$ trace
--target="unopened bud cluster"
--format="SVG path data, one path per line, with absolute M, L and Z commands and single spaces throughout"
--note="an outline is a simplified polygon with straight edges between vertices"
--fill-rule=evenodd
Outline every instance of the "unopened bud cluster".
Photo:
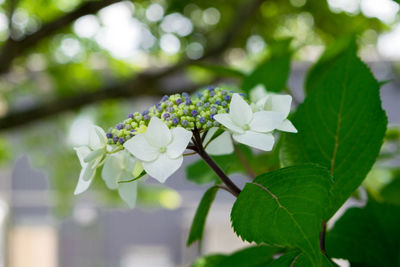
M 211 86 L 206 89 L 200 91 L 191 97 L 188 93 L 176 94 L 169 96 L 164 96 L 159 103 L 140 113 L 136 112 L 128 115 L 127 119 L 117 125 L 106 134 L 110 144 L 122 144 L 136 134 L 145 132 L 151 117 L 157 117 L 164 121 L 169 128 L 182 127 L 188 130 L 193 130 L 195 127 L 203 131 L 207 130 L 214 126 L 219 126 L 219 123 L 215 121 L 214 116 L 217 114 L 227 113 L 229 110 L 229 104 L 234 91 L 221 87 L 213 87 Z

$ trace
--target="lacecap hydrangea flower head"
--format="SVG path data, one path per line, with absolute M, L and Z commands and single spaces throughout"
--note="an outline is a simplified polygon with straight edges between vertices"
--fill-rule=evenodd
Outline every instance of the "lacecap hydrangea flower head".
M 193 95 L 185 93 L 164 96 L 158 103 L 146 110 L 129 114 L 127 118 L 106 133 L 97 126 L 93 126 L 89 139 L 88 145 L 76 149 L 79 158 L 82 166 L 82 170 L 75 194 L 82 193 L 89 187 L 97 169 L 103 166 L 102 177 L 110 189 L 117 189 L 124 200 L 133 207 L 137 194 L 130 191 L 136 191 L 138 179 L 146 174 L 162 183 L 182 166 L 185 150 L 191 150 L 200 154 L 205 153 L 213 155 L 231 154 L 234 149 L 233 140 L 251 147 L 265 151 L 269 151 L 274 147 L 274 130 L 296 132 L 295 127 L 287 119 L 291 104 L 291 95 L 276 95 L 268 94 L 265 89 L 259 86 L 251 92 L 252 104 L 248 100 L 245 94 L 221 87 L 214 87 L 210 86 Z

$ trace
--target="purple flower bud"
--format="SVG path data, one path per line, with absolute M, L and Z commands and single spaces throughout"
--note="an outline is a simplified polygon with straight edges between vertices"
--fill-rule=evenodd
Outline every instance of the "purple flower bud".
M 198 98 L 200 98 L 204 95 L 200 92 L 199 92 L 196 94 Z
M 221 105 L 221 101 L 217 100 L 216 102 L 215 100 L 215 105 Z
M 156 109 L 159 111 L 163 110 L 162 109 L 162 104 L 161 103 L 157 103 L 156 105 Z
M 116 136 L 113 137 L 113 142 L 116 143 L 118 141 L 118 137 Z
M 128 118 L 134 119 L 132 118 L 134 118 L 134 115 L 132 114 L 128 114 Z
M 210 97 L 216 96 L 214 95 L 216 94 L 215 91 L 210 91 L 209 94 Z
M 181 125 L 182 123 L 182 126 L 186 127 L 189 123 L 187 120 L 182 120 Z
M 202 116 L 199 120 L 200 123 L 203 124 L 206 122 L 206 119 L 203 117 Z
M 121 136 L 118 140 L 119 143 L 122 144 L 125 142 L 124 138 L 122 137 Z
M 198 115 L 198 111 L 197 110 L 193 110 L 192 109 L 191 114 L 193 117 Z
M 189 99 L 186 99 L 185 102 L 186 105 L 191 105 L 192 103 L 193 102 Z
M 214 119 L 215 114 L 213 113 L 209 115 L 209 117 L 211 120 L 215 120 Z
M 146 121 L 150 120 L 150 116 L 147 114 L 146 113 L 143 117 L 145 121 L 146 119 Z
M 166 111 L 170 113 L 174 112 L 174 109 L 172 107 L 168 107 L 167 106 Z
M 208 89 L 208 91 L 212 91 L 216 88 L 213 86 L 209 86 Z
M 170 114 L 168 113 L 164 113 L 163 116 L 164 119 L 168 119 L 170 116 Z
M 172 124 L 177 125 L 179 123 L 179 119 L 177 118 L 173 118 L 172 120 Z
M 238 94 L 244 98 L 247 96 L 245 95 L 247 94 L 241 93 Z
M 220 104 L 225 107 L 226 105 L 227 107 L 227 102 L 225 101 L 224 101 Z
M 180 95 L 182 95 L 182 97 L 186 98 L 190 98 L 190 95 L 186 92 L 184 92 Z
M 112 139 L 112 134 L 111 133 L 107 133 L 106 136 L 106 137 L 110 139 L 111 137 Z
M 231 96 L 229 95 L 225 95 L 224 98 L 224 100 L 229 101 L 231 98 Z
M 129 130 L 131 127 L 131 125 L 127 124 L 125 125 L 125 129 Z
M 121 124 L 117 124 L 116 127 L 116 129 L 120 130 L 123 129 L 124 125 L 123 127 L 123 124 L 119 123 Z
M 229 110 L 228 107 L 227 109 L 226 107 L 225 110 L 228 114 Z
M 183 102 L 181 98 L 179 98 L 176 100 L 176 104 L 179 105 Z
M 210 107 L 210 103 L 208 102 L 206 102 L 206 104 L 205 102 L 203 106 L 206 108 Z
M 164 101 L 168 100 L 169 96 L 168 98 L 168 95 L 164 95 L 161 100 L 161 102 L 166 102 Z
M 223 95 L 227 94 L 227 91 L 223 90 L 221 92 L 222 96 Z
M 134 134 L 135 130 L 131 130 L 130 132 L 130 136 L 134 136 Z
M 199 107 L 202 106 L 203 103 L 200 101 L 198 102 L 197 103 L 196 105 Z
M 143 116 L 148 114 L 149 112 L 149 110 L 146 110 L 142 112 L 142 114 Z

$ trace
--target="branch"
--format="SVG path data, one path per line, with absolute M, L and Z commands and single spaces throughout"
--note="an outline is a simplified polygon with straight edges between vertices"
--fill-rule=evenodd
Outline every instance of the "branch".
M 0 55 L 0 75 L 8 71 L 14 59 L 22 54 L 27 50 L 31 48 L 35 45 L 40 41 L 67 26 L 74 21 L 79 18 L 86 15 L 91 14 L 97 13 L 101 9 L 112 4 L 122 1 L 123 0 L 104 0 L 100 1 L 95 1 L 85 2 L 72 11 L 54 20 L 44 24 L 40 29 L 33 33 L 19 40 L 15 40 L 9 37 L 3 46 Z
M 243 13 L 236 16 L 224 37 L 219 45 L 205 53 L 203 57 L 197 60 L 184 59 L 180 62 L 172 66 L 150 73 L 146 71 L 139 74 L 133 78 L 119 83 L 101 88 L 95 91 L 80 94 L 69 97 L 54 100 L 50 102 L 41 104 L 35 107 L 20 111 L 15 111 L 8 114 L 4 117 L 0 119 L 0 131 L 23 125 L 67 111 L 77 109 L 87 105 L 99 102 L 108 99 L 129 98 L 147 95 L 159 95 L 166 94 L 158 83 L 164 78 L 183 70 L 187 66 L 202 60 L 219 56 L 222 52 L 228 48 L 245 24 L 246 20 L 250 19 L 253 14 L 264 0 L 255 0 L 247 6 L 240 9 Z M 184 91 L 190 92 L 195 90 L 199 85 L 192 84 L 183 89 L 167 92 L 170 93 L 178 93 Z M 111 3 L 111 0 L 106 1 Z

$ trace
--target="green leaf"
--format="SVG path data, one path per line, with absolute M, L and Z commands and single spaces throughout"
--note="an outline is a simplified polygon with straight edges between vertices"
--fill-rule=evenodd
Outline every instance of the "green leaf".
M 395 205 L 399 205 L 400 207 L 400 175 L 396 177 L 387 185 L 380 191 L 380 195 L 386 203 L 390 203 Z
M 337 221 L 333 229 L 327 233 L 326 246 L 328 255 L 332 257 L 348 259 L 350 262 L 359 264 L 359 266 L 374 266 L 378 267 L 400 266 L 400 207 L 384 203 L 380 204 L 370 200 L 366 207 L 362 208 L 351 208 Z
M 196 213 L 192 223 L 189 235 L 187 242 L 187 246 L 189 246 L 194 242 L 198 240 L 201 242 L 202 240 L 207 216 L 209 212 L 211 205 L 213 202 L 216 196 L 216 194 L 218 190 L 218 186 L 213 186 L 206 191 L 202 198 L 196 211 Z
M 332 184 L 331 178 L 327 169 L 314 165 L 304 165 L 285 168 L 258 176 L 253 183 L 248 183 L 238 197 L 232 209 L 231 218 L 233 229 L 243 239 L 250 242 L 262 243 L 299 248 L 312 261 L 314 266 L 323 266 L 324 258 L 319 248 L 319 237 L 322 220 L 329 202 L 329 189 Z
M 280 267 L 284 266 L 297 267 L 305 267 L 312 266 L 312 262 L 310 260 L 303 252 L 299 251 L 292 251 L 283 255 L 266 266 L 269 267 Z
M 326 219 L 332 216 L 361 183 L 371 168 L 377 157 L 384 137 L 387 121 L 385 113 L 382 109 L 379 94 L 379 86 L 367 66 L 357 58 L 354 50 L 351 46 L 331 64 L 325 66 L 326 70 L 322 75 L 315 87 L 307 97 L 304 103 L 300 105 L 292 120 L 298 130 L 298 134 L 285 134 L 281 151 L 281 161 L 285 166 L 306 163 L 315 163 L 328 168 L 335 181 L 331 191 L 333 196 L 331 209 Z
M 270 57 L 262 63 L 251 73 L 243 80 L 242 89 L 243 91 L 248 92 L 254 87 L 259 84 L 263 84 L 268 91 L 278 92 L 284 89 L 286 85 L 289 75 L 290 67 L 290 63 L 292 52 L 290 49 L 290 43 L 291 39 L 286 39 L 272 44 Z
M 230 255 L 212 255 L 197 259 L 195 263 L 191 267 L 222 267 L 226 266 L 233 267 L 263 267 L 267 264 L 272 261 L 275 254 L 279 252 L 279 248 L 268 246 L 263 245 L 261 246 L 254 246 L 243 249 L 235 252 Z
M 330 65 L 332 65 L 336 60 L 340 59 L 340 55 L 344 53 L 349 49 L 357 50 L 355 40 L 355 36 L 352 35 L 348 36 L 344 36 L 335 41 L 335 42 L 326 49 L 317 62 L 317 63 L 313 65 L 307 75 L 305 83 L 305 90 L 308 95 L 314 89 L 320 85 L 322 79 L 324 79 L 324 74 L 330 70 Z

